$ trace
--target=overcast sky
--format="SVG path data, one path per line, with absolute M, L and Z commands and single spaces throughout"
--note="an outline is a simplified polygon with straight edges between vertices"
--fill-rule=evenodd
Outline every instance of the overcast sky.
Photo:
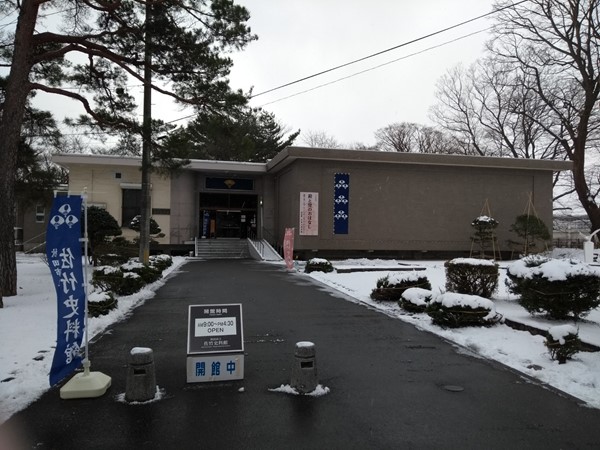
M 492 11 L 493 0 L 317 0 L 236 0 L 251 12 L 250 26 L 259 39 L 249 44 L 244 51 L 233 54 L 234 66 L 230 78 L 232 86 L 247 91 L 252 87 L 255 94 L 399 45 Z M 490 19 L 481 19 L 474 22 L 312 79 L 254 98 L 250 103 L 274 113 L 278 120 L 292 131 L 300 129 L 304 132 L 324 131 L 342 144 L 374 144 L 374 131 L 391 123 L 404 121 L 429 124 L 428 110 L 433 103 L 436 81 L 450 68 L 459 63 L 470 64 L 482 55 L 484 43 L 490 37 L 485 31 L 431 50 L 425 50 L 488 28 L 491 24 Z M 75 117 L 84 111 L 77 103 L 66 100 L 57 101 L 55 96 L 40 93 L 35 100 L 37 107 L 52 110 L 59 118 L 66 116 Z M 193 114 L 192 108 L 182 109 L 155 93 L 153 97 L 153 114 L 155 118 L 170 121 Z M 352 75 L 390 62 L 392 63 L 361 74 Z M 296 144 L 303 144 L 301 135 Z M 174 123 L 186 124 L 183 120 Z
M 250 26 L 259 39 L 248 46 L 245 51 L 234 56 L 235 65 L 231 77 L 232 86 L 247 89 L 253 86 L 255 94 L 327 69 L 398 45 L 492 11 L 492 0 L 344 0 L 284 0 L 276 1 L 254 0 L 237 0 L 251 12 Z M 374 131 L 391 123 L 403 121 L 429 123 L 428 110 L 433 102 L 436 81 L 451 67 L 459 63 L 470 64 L 482 55 L 484 42 L 490 37 L 487 33 L 481 33 L 414 56 L 406 56 L 489 27 L 490 19 L 481 19 L 472 23 L 333 72 L 254 98 L 251 104 L 273 112 L 280 121 L 294 130 L 300 128 L 303 132 L 322 130 L 346 145 L 355 142 L 374 144 Z M 380 68 L 284 100 L 280 99 L 403 57 L 408 57 Z

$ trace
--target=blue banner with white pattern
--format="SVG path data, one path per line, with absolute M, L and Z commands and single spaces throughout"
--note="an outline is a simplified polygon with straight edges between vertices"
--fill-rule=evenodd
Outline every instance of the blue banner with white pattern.
M 54 200 L 47 229 L 46 242 L 46 249 L 48 262 L 57 296 L 58 315 L 57 320 L 57 342 L 49 378 L 52 387 L 75 370 L 80 364 L 82 359 L 81 350 L 85 324 L 85 292 L 81 245 L 81 216 L 82 196 L 57 196 Z
M 335 173 L 334 196 L 334 234 L 348 234 L 349 214 L 349 173 Z

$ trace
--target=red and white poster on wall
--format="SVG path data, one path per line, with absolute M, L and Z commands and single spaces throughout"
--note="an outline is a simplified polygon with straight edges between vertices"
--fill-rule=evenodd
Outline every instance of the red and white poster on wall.
M 300 220 L 300 229 L 299 234 L 302 236 L 318 236 L 318 213 L 319 207 L 318 198 L 319 194 L 316 192 L 300 192 L 300 212 L 299 216 Z
M 295 228 L 286 228 L 284 236 L 283 247 L 284 258 L 286 265 L 287 269 L 291 270 L 294 266 L 293 256 L 294 238 L 294 234 Z

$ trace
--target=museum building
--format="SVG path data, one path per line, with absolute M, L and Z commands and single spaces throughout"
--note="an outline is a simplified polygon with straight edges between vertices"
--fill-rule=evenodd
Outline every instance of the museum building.
M 151 174 L 151 200 L 152 216 L 161 227 L 164 237 L 156 238 L 155 251 L 184 254 L 194 250 L 197 242 L 205 240 L 242 240 L 248 238 L 268 243 L 276 249 L 281 246 L 286 228 L 294 228 L 294 254 L 303 260 L 315 256 L 330 258 L 354 257 L 441 258 L 470 255 L 472 251 L 473 220 L 482 215 L 490 215 L 500 223 L 495 231 L 498 250 L 505 254 L 512 250 L 510 243 L 515 238 L 509 227 L 530 205 L 551 230 L 552 224 L 553 174 L 571 169 L 571 162 L 524 159 L 294 147 L 287 147 L 266 163 L 194 160 L 182 169 L 169 175 Z M 87 192 L 88 204 L 105 208 L 124 228 L 126 237 L 135 234 L 125 226 L 140 212 L 141 186 L 141 157 L 70 154 L 57 154 L 52 160 L 69 171 L 69 192 Z

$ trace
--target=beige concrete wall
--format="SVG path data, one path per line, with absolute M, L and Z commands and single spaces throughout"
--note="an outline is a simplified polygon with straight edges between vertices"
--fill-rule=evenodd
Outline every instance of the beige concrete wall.
M 171 200 L 171 225 L 170 243 L 175 244 L 182 244 L 195 238 L 198 234 L 199 219 L 198 202 L 198 194 L 197 177 L 196 172 L 181 172 L 173 176 L 172 181 Z
M 121 226 L 122 210 L 122 189 L 126 186 L 140 185 L 141 181 L 141 172 L 139 167 L 104 165 L 82 165 L 74 164 L 69 166 L 69 191 L 74 192 L 82 192 L 87 189 L 89 205 L 96 205 L 105 207 Z M 151 174 L 151 205 L 152 209 L 170 209 L 170 179 L 156 174 Z M 157 242 L 164 244 L 169 243 L 170 229 L 170 216 L 163 214 L 154 214 L 153 217 L 159 225 L 166 237 L 162 238 L 156 238 Z M 136 237 L 138 233 L 123 227 L 123 236 L 129 239 Z M 115 177 L 117 173 L 121 174 L 120 178 Z
M 552 224 L 552 171 L 418 165 L 324 161 L 299 159 L 278 175 L 279 200 L 277 204 L 278 230 L 288 226 L 296 226 L 295 249 L 389 251 L 470 251 L 473 228 L 469 225 L 473 219 L 481 214 L 487 199 L 491 214 L 500 224 L 497 230 L 498 242 L 502 250 L 508 250 L 507 240 L 517 238 L 508 230 L 516 216 L 524 212 L 531 192 L 537 213 L 550 228 Z M 333 235 L 333 214 L 334 176 L 335 172 L 350 173 L 350 204 L 349 235 Z M 319 192 L 319 237 L 299 236 L 299 193 L 303 191 Z

